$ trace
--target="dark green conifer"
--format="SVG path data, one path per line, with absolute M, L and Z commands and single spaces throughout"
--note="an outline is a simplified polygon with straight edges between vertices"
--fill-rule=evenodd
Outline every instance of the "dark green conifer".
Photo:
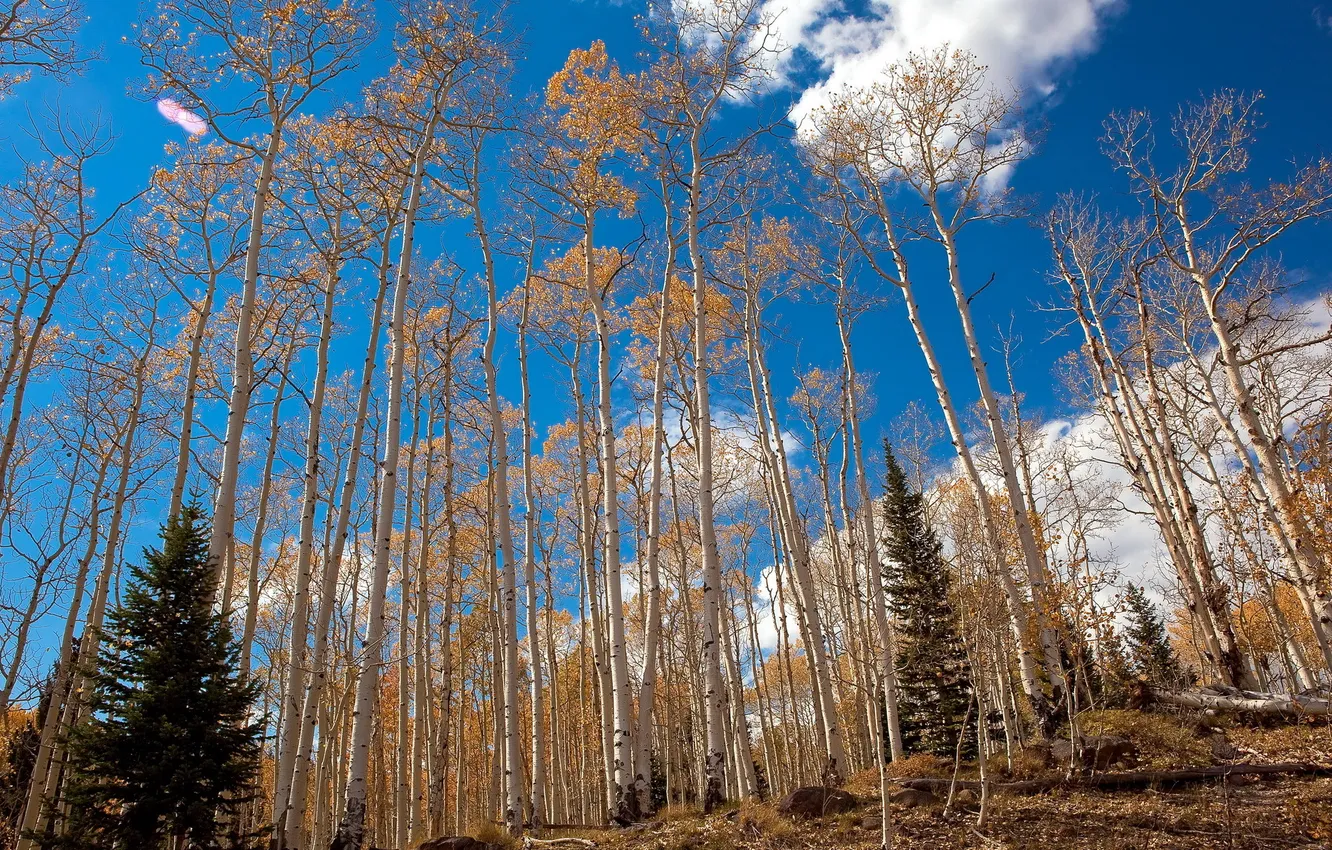
M 1156 607 L 1147 597 L 1142 587 L 1129 583 L 1125 598 L 1127 621 L 1125 629 L 1125 640 L 1129 664 L 1134 674 L 1150 681 L 1172 685 L 1177 684 L 1181 678 L 1182 666 L 1169 640 L 1163 619 Z
M 885 443 L 887 482 L 884 503 L 885 578 L 897 627 L 898 646 L 896 660 L 900 717 L 905 749 L 909 752 L 928 752 L 951 759 L 973 700 L 969 668 L 949 596 L 950 580 L 939 540 L 926 519 L 922 494 L 913 490 L 890 447 Z M 974 737 L 972 743 L 964 747 L 964 752 L 974 749 Z
M 42 842 L 57 848 L 148 850 L 173 846 L 202 849 L 253 846 L 257 837 L 240 835 L 238 812 L 251 798 L 259 764 L 262 723 L 252 713 L 259 686 L 239 680 L 238 648 L 223 617 L 214 611 L 216 583 L 207 555 L 209 532 L 198 506 L 189 506 L 166 523 L 160 551 L 147 551 L 144 566 L 135 566 L 122 605 L 108 613 L 102 653 L 91 675 L 90 717 L 68 737 L 71 774 L 65 793 L 70 815 L 62 835 Z

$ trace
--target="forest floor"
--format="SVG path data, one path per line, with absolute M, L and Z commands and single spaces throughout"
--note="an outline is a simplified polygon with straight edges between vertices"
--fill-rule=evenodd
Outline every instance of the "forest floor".
M 1289 848 L 1332 848 L 1332 778 L 1235 776 L 1224 781 L 1212 779 L 1172 790 L 1146 789 L 1109 791 L 1059 789 L 1028 796 L 1000 794 L 992 798 L 989 821 L 983 835 L 975 830 L 975 803 L 945 814 L 941 804 L 891 810 L 895 847 L 922 850 L 938 848 L 1037 848 L 1041 850 L 1219 848 L 1234 850 Z M 796 822 L 778 813 L 772 803 L 750 804 L 705 817 L 687 809 L 668 807 L 654 823 L 625 830 L 558 832 L 545 837 L 578 836 L 608 850 L 715 850 L 807 848 L 879 848 L 878 772 L 871 771 L 854 776 L 846 787 L 861 801 L 856 810 L 833 817 Z M 1304 724 L 1263 729 L 1233 725 L 1213 735 L 1200 735 L 1190 719 L 1106 711 L 1083 733 L 1127 734 L 1139 749 L 1139 771 L 1232 764 L 1332 763 L 1332 726 Z M 1052 777 L 1060 773 L 1022 752 L 1008 770 L 1007 759 L 995 759 L 995 781 Z M 895 778 L 950 777 L 952 764 L 925 757 L 914 757 L 895 764 L 891 773 Z M 1212 743 L 1221 736 L 1239 751 L 1223 762 L 1214 755 Z M 961 772 L 975 778 L 974 764 Z

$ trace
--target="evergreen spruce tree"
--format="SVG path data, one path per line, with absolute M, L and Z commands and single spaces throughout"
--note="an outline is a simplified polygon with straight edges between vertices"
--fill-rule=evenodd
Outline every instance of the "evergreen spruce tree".
M 238 834 L 239 808 L 252 799 L 259 761 L 262 724 L 251 716 L 259 686 L 239 681 L 238 648 L 223 617 L 213 610 L 216 584 L 208 558 L 209 530 L 197 505 L 190 505 L 165 525 L 161 550 L 145 552 L 145 566 L 132 568 L 132 579 L 121 606 L 108 613 L 103 654 L 91 674 L 90 718 L 68 737 L 71 773 L 66 793 L 70 814 L 62 836 L 43 839 L 46 846 L 85 850 L 150 850 L 167 847 L 211 848 L 253 846 L 259 836 Z
M 1129 703 L 1134 676 L 1131 670 L 1124 648 L 1121 634 L 1114 629 L 1106 627 L 1103 631 L 1098 643 L 1098 649 L 1096 655 L 1096 667 L 1099 668 L 1102 682 L 1102 697 L 1106 708 L 1121 708 Z
M 1163 619 L 1156 607 L 1147 597 L 1142 587 L 1129 584 L 1125 598 L 1127 609 L 1127 623 L 1124 631 L 1129 664 L 1135 674 L 1150 681 L 1176 685 L 1181 678 L 1182 666 L 1168 638 Z
M 884 500 L 885 577 L 893 614 L 897 622 L 897 666 L 900 720 L 906 750 L 929 753 L 952 759 L 972 701 L 970 671 L 949 598 L 950 581 L 939 540 L 926 519 L 922 494 L 913 490 L 890 447 L 886 442 L 887 485 Z M 974 736 L 968 731 L 969 740 L 964 746 L 964 753 L 974 752 Z

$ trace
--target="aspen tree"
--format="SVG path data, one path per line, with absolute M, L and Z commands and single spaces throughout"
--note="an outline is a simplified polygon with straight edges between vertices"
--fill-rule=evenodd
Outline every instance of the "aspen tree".
M 1106 149 L 1117 168 L 1124 172 L 1143 204 L 1149 225 L 1147 249 L 1192 283 L 1217 346 L 1218 361 L 1234 403 L 1234 415 L 1244 433 L 1235 432 L 1235 453 L 1245 461 L 1248 478 L 1270 503 L 1273 536 L 1289 541 L 1298 579 L 1315 599 L 1316 617 L 1324 630 L 1332 630 L 1332 596 L 1315 578 L 1325 574 L 1326 564 L 1299 503 L 1271 428 L 1261 420 L 1247 370 L 1268 352 L 1247 350 L 1228 311 L 1246 274 L 1250 274 L 1265 249 L 1295 226 L 1332 213 L 1332 162 L 1321 158 L 1303 167 L 1289 181 L 1273 180 L 1260 187 L 1243 182 L 1257 125 L 1258 96 L 1225 91 L 1182 109 L 1171 124 L 1182 158 L 1175 170 L 1159 172 L 1153 161 L 1154 131 L 1150 118 L 1141 111 L 1112 116 L 1107 125 Z
M 0 532 L 9 516 L 7 487 L 33 372 L 41 361 L 62 292 L 85 273 L 96 238 L 138 197 L 126 200 L 100 219 L 93 208 L 89 169 L 111 150 L 110 127 L 100 120 L 76 125 L 61 112 L 49 112 L 32 130 L 37 143 L 35 156 L 20 155 L 16 177 L 0 188 L 0 267 L 4 298 L 0 312 L 5 329 L 0 358 L 0 402 L 6 405 L 3 441 L 0 445 Z
M 1019 133 L 1011 133 L 999 144 L 984 143 L 1002 132 L 1013 108 L 1013 98 L 985 91 L 983 70 L 970 55 L 939 49 L 887 69 L 882 80 L 863 90 L 847 91 L 815 115 L 803 146 L 815 173 L 826 185 L 830 222 L 848 232 L 875 273 L 902 292 L 912 328 L 927 365 L 955 449 L 972 485 L 997 573 L 1004 582 L 1024 691 L 1043 728 L 1050 731 L 1058 701 L 1042 687 L 1042 672 L 1051 684 L 1059 685 L 1059 648 L 1044 594 L 1046 581 L 1012 458 L 1010 445 L 970 316 L 969 295 L 962 288 L 956 245 L 957 232 L 973 219 L 1001 217 L 1005 211 L 1002 197 L 991 197 L 991 174 L 1000 173 L 1023 156 L 1026 146 Z M 918 230 L 944 247 L 950 285 L 1011 504 L 1033 598 L 1029 604 L 1014 581 L 1005 560 L 996 511 L 974 460 L 937 354 L 924 325 L 903 241 Z M 928 219 L 920 223 L 894 209 L 889 196 L 902 185 L 925 201 Z M 1046 669 L 1042 670 L 1027 633 L 1033 616 Z
M 284 769 L 282 747 L 286 746 L 289 759 L 292 730 L 284 731 L 279 750 L 278 791 L 280 796 L 288 768 L 291 776 L 288 800 L 276 799 L 275 812 L 286 811 L 286 826 L 278 830 L 279 840 L 294 850 L 304 850 L 308 782 L 315 730 L 329 673 L 328 658 L 331 647 L 330 626 L 342 581 L 341 565 L 349 536 L 355 489 L 359 481 L 359 469 L 379 346 L 379 340 L 390 275 L 392 238 L 404 211 L 403 190 L 406 179 L 386 168 L 378 157 L 373 162 L 384 179 L 377 184 L 379 196 L 372 198 L 367 215 L 378 213 L 380 229 L 371 236 L 378 256 L 375 273 L 376 295 L 371 307 L 367 346 L 358 386 L 348 456 L 338 498 L 338 510 L 320 584 L 319 606 L 314 619 L 311 677 L 301 704 L 299 729 L 293 765 Z M 363 160 L 358 164 L 364 169 L 370 164 Z
M 134 229 L 135 249 L 160 270 L 189 308 L 191 318 L 185 362 L 176 464 L 168 510 L 173 517 L 183 505 L 187 480 L 193 458 L 197 403 L 205 365 L 205 347 L 220 278 L 231 273 L 245 253 L 246 235 L 242 225 L 247 219 L 239 188 L 245 176 L 246 159 L 224 145 L 211 143 L 167 146 L 177 156 L 171 168 L 157 171 L 146 199 L 149 209 Z M 203 291 L 187 291 L 187 285 L 201 287 Z
M 809 536 L 796 504 L 789 463 L 772 393 L 762 338 L 761 313 L 772 290 L 790 284 L 783 280 L 793 249 L 787 224 L 769 219 L 756 227 L 751 213 L 735 225 L 716 262 L 727 272 L 743 298 L 743 338 L 759 447 L 772 474 L 773 498 L 780 518 L 783 541 L 793 556 L 792 563 L 808 660 L 811 664 L 815 717 L 827 760 L 821 772 L 828 783 L 838 785 L 846 777 L 846 759 L 828 655 L 828 638 L 813 581 Z
M 220 575 L 224 553 L 233 543 L 236 495 L 244 430 L 254 388 L 253 326 L 265 240 L 266 217 L 277 163 L 288 125 L 314 92 L 324 88 L 349 68 L 372 35 L 363 5 L 345 0 L 319 0 L 309 3 L 286 2 L 275 7 L 265 0 L 159 0 L 137 27 L 134 39 L 149 74 L 143 87 L 149 96 L 177 95 L 202 114 L 207 126 L 223 143 L 253 158 L 259 164 L 251 201 L 232 369 L 232 384 L 209 551 Z
M 405 67 L 398 74 L 419 73 L 417 85 L 410 84 L 401 94 L 401 100 L 388 107 L 395 113 L 400 110 L 411 123 L 408 136 L 400 142 L 410 154 L 407 199 L 403 209 L 390 330 L 392 335 L 384 447 L 380 470 L 373 568 L 368 602 L 365 659 L 358 678 L 344 813 L 331 847 L 360 850 L 363 841 L 367 802 L 366 784 L 375 699 L 378 690 L 385 629 L 384 607 L 398 488 L 399 457 L 405 361 L 407 345 L 407 303 L 415 245 L 415 229 L 436 134 L 448 102 L 455 65 L 448 63 L 440 76 L 411 66 L 414 59 L 426 64 L 431 58 L 430 42 L 415 41 L 439 24 L 434 20 L 410 20 L 399 34 L 406 40 L 399 53 Z
M 280 847 L 285 844 L 287 815 L 293 805 L 290 796 L 300 742 L 302 698 L 305 693 L 310 612 L 310 587 L 313 575 L 316 515 L 319 503 L 325 404 L 336 298 L 341 282 L 343 265 L 361 233 L 352 216 L 358 201 L 358 173 L 341 154 L 350 138 L 346 121 L 335 121 L 323 126 L 301 121 L 294 129 L 287 182 L 293 183 L 291 194 L 305 202 L 297 205 L 291 197 L 284 199 L 297 226 L 316 249 L 318 258 L 313 270 L 322 283 L 313 380 L 309 398 L 302 476 L 295 590 L 292 613 L 290 669 L 287 675 L 277 749 L 277 762 L 274 807 L 274 831 Z
M 618 154 L 636 154 L 642 142 L 634 81 L 625 78 L 608 58 L 604 44 L 598 41 L 586 50 L 573 50 L 563 69 L 548 81 L 545 105 L 555 113 L 552 137 L 538 164 L 539 181 L 559 200 L 556 215 L 567 221 L 582 237 L 583 289 L 594 318 L 597 341 L 597 406 L 603 513 L 605 528 L 603 557 L 607 595 L 612 706 L 613 797 L 611 821 L 626 824 L 638 819 L 639 795 L 635 788 L 632 700 L 625 635 L 621 575 L 621 534 L 615 424 L 612 409 L 611 324 L 606 302 L 618 268 L 605 278 L 600 272 L 595 238 L 597 214 L 605 209 L 627 215 L 633 211 L 636 195 L 618 176 L 605 169 Z
M 679 243 L 670 188 L 664 169 L 661 176 L 666 250 L 659 300 L 655 355 L 653 359 L 650 476 L 647 511 L 646 550 L 649 601 L 644 644 L 644 663 L 641 678 L 636 736 L 635 780 L 638 791 L 640 813 L 652 812 L 652 720 L 656 694 L 657 668 L 662 615 L 661 610 L 660 546 L 662 511 L 662 460 L 665 426 L 666 356 L 672 306 L 671 293 L 677 282 L 676 273 Z
M 544 719 L 543 679 L 536 570 L 538 526 L 541 520 L 534 485 L 532 441 L 533 437 L 528 342 L 534 257 L 538 243 L 537 235 L 531 234 L 526 247 L 525 275 L 518 326 L 518 336 L 522 421 L 522 466 L 524 509 L 524 575 L 529 654 L 532 680 L 531 689 L 532 747 L 531 806 L 531 824 L 535 830 L 549 821 L 548 781 L 546 773 L 547 751 L 542 727 Z
M 707 738 L 703 808 L 710 812 L 725 800 L 726 777 L 724 724 L 725 694 L 721 670 L 720 608 L 721 576 L 714 519 L 715 505 L 712 478 L 712 412 L 709 392 L 710 368 L 707 297 L 708 261 L 702 233 L 705 213 L 704 192 L 717 171 L 743 156 L 747 139 L 723 142 L 715 137 L 713 123 L 726 101 L 754 94 L 767 76 L 768 62 L 776 51 L 770 23 L 759 0 L 724 0 L 710 4 L 687 4 L 673 9 L 666 26 L 655 35 L 658 58 L 649 73 L 652 83 L 648 98 L 653 106 L 650 122 L 673 129 L 685 151 L 680 183 L 687 198 L 684 219 L 693 296 L 695 434 L 699 473 L 698 516 L 703 568 L 703 639 Z
M 123 315 L 109 309 L 104 316 L 91 306 L 93 336 L 99 340 L 90 356 L 105 364 L 103 369 L 113 377 L 114 395 L 128 395 L 114 415 L 123 418 L 124 428 L 118 435 L 116 448 L 117 478 L 111 502 L 101 568 L 84 622 L 84 631 L 78 645 L 79 665 L 94 665 L 100 649 L 101 626 L 125 528 L 125 517 L 137 487 L 131 487 L 132 474 L 143 458 L 144 447 L 140 430 L 146 418 L 145 403 L 149 395 L 149 367 L 160 362 L 161 352 L 157 342 L 160 318 L 159 293 L 148 285 L 131 291 L 122 303 Z M 58 734 L 61 724 L 68 730 L 86 716 L 86 675 L 72 667 L 72 630 L 79 602 L 76 597 L 62 641 L 63 677 L 68 684 L 68 698 L 63 709 L 53 705 L 48 708 L 20 822 L 19 850 L 33 850 L 38 844 L 29 836 L 44 832 L 50 822 L 60 788 L 64 741 Z M 93 534 L 88 554 L 92 555 L 96 538 Z M 63 825 L 58 822 L 54 826 L 58 833 Z M 66 693 L 63 687 L 54 693 Z
M 51 76 L 60 81 L 68 81 L 72 75 L 81 73 L 96 56 L 80 51 L 76 41 L 78 31 L 85 18 L 83 4 L 78 0 L 6 0 L 0 3 L 0 101 L 10 96 L 18 86 L 27 81 L 36 73 Z

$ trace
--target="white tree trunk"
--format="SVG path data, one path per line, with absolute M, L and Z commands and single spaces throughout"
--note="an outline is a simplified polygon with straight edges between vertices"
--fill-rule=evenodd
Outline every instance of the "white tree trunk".
M 535 566 L 537 529 L 540 518 L 538 511 L 532 471 L 532 448 L 533 434 L 527 337 L 530 314 L 530 278 L 525 282 L 519 331 L 519 361 L 522 392 L 522 466 L 524 497 L 524 579 L 526 586 L 527 633 L 532 677 L 531 694 L 532 729 L 531 823 L 535 830 L 548 821 L 547 781 L 546 770 L 547 755 L 542 727 L 544 714 L 542 654 L 538 624 L 540 617 Z
M 726 695 L 721 672 L 720 618 L 719 599 L 721 575 L 714 519 L 712 429 L 706 297 L 707 284 L 700 230 L 701 192 L 704 167 L 700 129 L 690 139 L 691 168 L 687 217 L 687 232 L 693 283 L 695 430 L 698 465 L 698 504 L 703 576 L 703 639 L 706 731 L 705 782 L 702 806 L 707 813 L 726 801 L 726 769 L 724 719 L 726 712 Z
M 903 757 L 903 749 L 898 708 L 894 629 L 888 616 L 883 585 L 883 571 L 879 556 L 879 538 L 876 529 L 874 503 L 871 499 L 864 456 L 856 394 L 856 373 L 851 345 L 848 321 L 840 302 L 843 294 L 840 290 L 837 319 L 843 354 L 851 454 L 855 465 L 867 551 L 867 581 L 870 587 L 870 601 L 879 637 L 879 666 L 887 717 L 887 730 L 892 760 Z
M 251 210 L 241 298 L 238 307 L 237 329 L 234 346 L 232 386 L 229 402 L 226 430 L 208 554 L 213 563 L 215 575 L 221 575 L 224 554 L 233 541 L 234 533 L 236 492 L 245 425 L 249 410 L 253 385 L 252 326 L 257 297 L 257 284 L 263 243 L 264 219 L 277 158 L 281 145 L 283 127 L 281 121 L 274 121 L 267 148 L 262 158 Z
M 664 405 L 666 365 L 666 349 L 669 332 L 670 291 L 675 269 L 675 243 L 673 239 L 669 203 L 667 199 L 667 258 L 663 277 L 653 372 L 651 472 L 647 514 L 646 557 L 648 565 L 648 616 L 645 628 L 645 652 L 639 699 L 636 739 L 635 777 L 640 813 L 652 812 L 651 784 L 652 728 L 657 676 L 657 662 L 661 623 L 660 549 L 662 478 L 662 457 L 664 437 Z
M 276 787 L 273 809 L 274 831 L 279 848 L 286 846 L 286 820 L 292 806 L 291 790 L 299 746 L 302 712 L 302 697 L 305 693 L 310 611 L 310 585 L 313 569 L 315 517 L 319 501 L 318 480 L 321 463 L 321 429 L 326 390 L 335 295 L 340 276 L 335 267 L 326 279 L 316 356 L 315 372 L 307 424 L 296 572 L 296 584 L 291 618 L 290 667 L 283 696 L 283 720 L 277 743 Z
M 402 238 L 395 285 L 393 316 L 391 322 L 392 337 L 384 451 L 381 467 L 373 569 L 367 615 L 367 634 L 362 663 L 357 684 L 343 817 L 332 843 L 339 850 L 360 850 L 363 841 L 367 798 L 367 777 L 375 700 L 378 692 L 385 628 L 384 612 L 397 490 L 398 461 L 400 449 L 403 374 L 407 340 L 406 315 L 407 291 L 410 284 L 416 217 L 419 209 L 426 168 L 440 115 L 437 107 L 423 129 L 423 136 L 414 153 L 412 164 L 412 181 L 402 225 Z

